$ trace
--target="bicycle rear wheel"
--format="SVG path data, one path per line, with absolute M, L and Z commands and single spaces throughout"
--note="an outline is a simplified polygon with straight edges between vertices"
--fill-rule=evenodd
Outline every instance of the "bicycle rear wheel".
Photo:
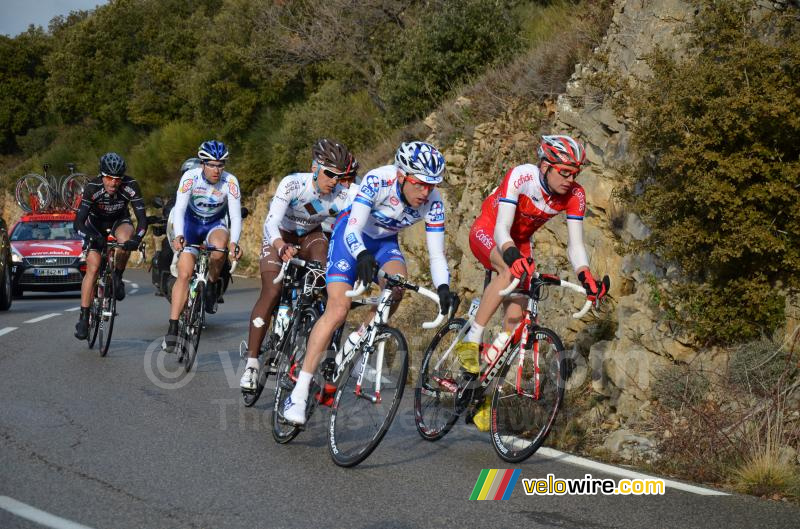
M 100 305 L 99 339 L 99 350 L 101 358 L 106 356 L 109 350 L 116 312 L 116 300 L 111 273 L 106 273 L 104 279 L 105 286 Z
M 185 338 L 184 342 L 185 360 L 184 368 L 186 372 L 190 371 L 194 363 L 198 353 L 200 338 L 204 321 L 204 307 L 205 299 L 204 297 L 206 285 L 200 282 L 196 287 L 194 299 L 189 301 L 187 323 L 185 329 Z
M 273 435 L 275 441 L 282 444 L 287 443 L 294 439 L 300 431 L 300 427 L 287 423 L 280 418 L 279 413 L 294 388 L 297 376 L 301 368 L 306 351 L 308 338 L 314 325 L 319 317 L 318 311 L 313 308 L 308 308 L 302 311 L 288 330 L 288 336 L 285 340 L 278 361 L 276 387 L 272 413 Z M 311 410 L 313 396 L 309 394 L 308 409 Z
M 332 459 L 339 466 L 352 467 L 366 459 L 379 444 L 390 427 L 401 401 L 408 373 L 408 348 L 403 333 L 391 327 L 380 327 L 370 352 L 360 350 L 346 370 L 336 392 L 329 424 L 329 447 Z M 363 368 L 364 374 L 361 387 L 357 384 Z
M 457 407 L 457 388 L 460 371 L 460 364 L 453 349 L 443 361 L 443 356 L 452 345 L 456 337 L 467 322 L 462 318 L 453 318 L 437 332 L 426 350 L 420 369 L 419 379 L 414 391 L 415 421 L 417 430 L 424 439 L 431 441 L 439 440 L 447 434 L 459 417 Z
M 272 328 L 266 338 L 267 345 L 266 349 L 261 349 L 260 354 L 263 361 L 261 365 L 255 389 L 251 391 L 242 390 L 242 398 L 243 402 L 246 407 L 251 407 L 257 402 L 261 395 L 266 384 L 270 372 L 275 369 L 275 361 L 278 354 L 277 348 L 281 345 L 278 341 L 278 337 L 275 333 L 275 324 L 276 320 L 274 312 L 271 319 L 272 323 Z
M 518 463 L 530 457 L 543 443 L 550 431 L 562 402 L 566 380 L 566 368 L 563 344 L 555 331 L 538 327 L 529 339 L 529 348 L 524 353 L 524 360 L 521 366 L 519 360 L 520 348 L 517 347 L 499 379 L 492 397 L 491 439 L 494 447 L 500 458 L 507 462 Z M 537 351 L 539 371 L 538 384 L 534 359 Z

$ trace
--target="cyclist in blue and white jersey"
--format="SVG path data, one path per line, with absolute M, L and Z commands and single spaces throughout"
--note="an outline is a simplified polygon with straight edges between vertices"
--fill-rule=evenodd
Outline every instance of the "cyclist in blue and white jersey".
M 295 424 L 304 424 L 310 383 L 335 330 L 344 323 L 352 301 L 344 293 L 353 288 L 356 278 L 366 284 L 372 283 L 379 268 L 390 274 L 407 274 L 406 263 L 398 244 L 398 232 L 420 221 L 425 221 L 431 276 L 439 294 L 442 313 L 448 314 L 452 299 L 449 286 L 449 272 L 444 251 L 445 214 L 442 198 L 435 186 L 442 181 L 445 168 L 444 156 L 429 143 L 414 141 L 401 144 L 395 155 L 395 163 L 369 171 L 359 186 L 351 186 L 352 206 L 337 219 L 329 248 L 326 276 L 328 298 L 325 312 L 315 324 L 309 337 L 305 359 L 296 384 L 282 411 L 285 420 Z
M 197 153 L 203 166 L 185 172 L 179 184 L 175 204 L 171 214 L 175 235 L 172 241 L 174 250 L 181 253 L 177 264 L 178 276 L 172 290 L 169 326 L 164 345 L 167 352 L 173 352 L 177 336 L 178 318 L 187 300 L 189 280 L 193 272 L 197 256 L 196 250 L 184 247 L 188 244 L 208 244 L 218 248 L 228 248 L 235 259 L 239 259 L 242 253 L 238 243 L 241 232 L 241 194 L 238 181 L 235 176 L 223 170 L 230 153 L 224 143 L 214 140 L 202 142 Z M 206 307 L 207 311 L 213 312 L 217 297 L 217 283 L 226 255 L 215 251 L 210 257 Z M 230 226 L 226 226 L 226 213 L 230 219 Z
M 264 223 L 262 249 L 260 262 L 261 292 L 251 314 L 248 341 L 248 357 L 245 371 L 240 381 L 241 388 L 245 391 L 255 390 L 258 377 L 258 354 L 270 323 L 270 316 L 280 297 L 281 285 L 272 283 L 280 271 L 283 263 L 296 255 L 305 260 L 325 264 L 328 250 L 328 238 L 323 231 L 323 223 L 334 218 L 344 210 L 349 203 L 348 188 L 355 177 L 359 166 L 357 161 L 344 144 L 322 137 L 312 148 L 312 173 L 293 173 L 282 179 L 270 204 L 269 212 Z

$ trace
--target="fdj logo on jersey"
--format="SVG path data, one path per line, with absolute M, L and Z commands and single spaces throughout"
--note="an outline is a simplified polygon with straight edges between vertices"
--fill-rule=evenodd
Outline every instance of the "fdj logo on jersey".
M 444 212 L 443 203 L 440 201 L 436 201 L 432 203 L 430 210 L 431 220 L 434 221 L 440 221 L 444 219 Z
M 355 251 L 359 246 L 359 242 L 355 234 L 353 233 L 349 233 L 351 234 L 348 234 L 345 241 L 347 245 L 351 252 L 351 253 Z

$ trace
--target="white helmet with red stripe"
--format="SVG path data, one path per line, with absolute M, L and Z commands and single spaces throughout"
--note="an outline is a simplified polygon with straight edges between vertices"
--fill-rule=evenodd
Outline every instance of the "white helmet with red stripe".
M 584 146 L 570 136 L 560 135 L 543 135 L 541 144 L 538 149 L 538 155 L 541 160 L 544 160 L 551 164 L 560 164 L 572 166 L 579 168 L 584 164 L 586 155 Z

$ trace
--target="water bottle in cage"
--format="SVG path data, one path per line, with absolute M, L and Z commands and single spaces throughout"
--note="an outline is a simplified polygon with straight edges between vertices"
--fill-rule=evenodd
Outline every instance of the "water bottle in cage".
M 366 325 L 362 323 L 360 328 L 356 331 L 352 332 L 349 336 L 344 346 L 342 351 L 337 352 L 335 359 L 337 365 L 340 365 L 342 362 L 358 343 L 360 341 L 366 330 Z
M 489 347 L 485 347 L 483 353 L 483 361 L 487 364 L 492 364 L 499 355 L 505 346 L 510 334 L 506 332 L 501 332 L 496 337 L 492 344 Z

